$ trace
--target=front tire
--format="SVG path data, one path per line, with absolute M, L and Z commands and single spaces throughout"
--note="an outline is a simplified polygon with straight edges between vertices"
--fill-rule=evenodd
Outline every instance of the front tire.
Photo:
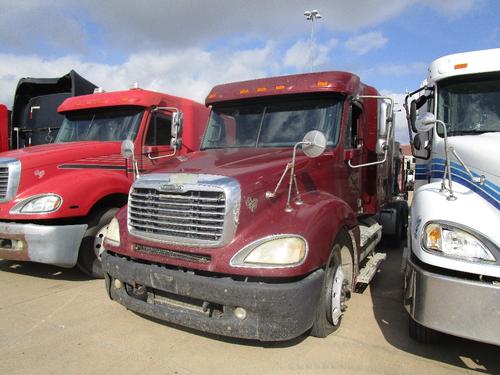
M 96 278 L 103 278 L 104 274 L 102 268 L 101 257 L 100 257 L 104 249 L 102 245 L 109 223 L 119 209 L 115 207 L 105 207 L 91 213 L 87 221 L 88 226 L 81 243 L 77 262 L 77 266 L 82 272 L 91 277 Z
M 348 276 L 352 274 L 352 270 L 347 271 L 342 266 L 342 253 L 347 254 L 347 250 L 352 255 L 352 246 L 346 236 L 341 235 L 341 238 L 335 241 L 328 264 L 325 270 L 325 276 L 319 302 L 317 308 L 316 317 L 310 332 L 312 336 L 322 338 L 326 337 L 338 329 L 341 323 L 343 313 L 346 308 L 346 301 L 349 295 L 348 286 Z

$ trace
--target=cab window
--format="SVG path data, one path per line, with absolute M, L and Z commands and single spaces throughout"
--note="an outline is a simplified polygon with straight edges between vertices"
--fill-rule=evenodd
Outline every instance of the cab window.
M 171 118 L 161 114 L 155 114 L 152 118 L 146 135 L 145 146 L 151 146 L 170 145 L 171 137 Z

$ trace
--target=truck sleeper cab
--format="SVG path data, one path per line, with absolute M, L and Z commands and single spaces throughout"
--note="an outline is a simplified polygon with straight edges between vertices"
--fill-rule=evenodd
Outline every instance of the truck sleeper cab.
M 208 112 L 204 106 L 190 100 L 140 89 L 94 94 L 66 99 L 58 108 L 64 119 L 54 144 L 29 147 L 0 154 L 0 258 L 6 259 L 37 262 L 66 267 L 78 266 L 83 272 L 94 277 L 103 277 L 100 259 L 103 238 L 108 224 L 120 207 L 126 204 L 128 191 L 134 178 L 134 169 L 141 173 L 163 164 L 169 158 L 183 155 L 199 148 L 202 131 Z M 173 115 L 184 113 L 184 130 L 182 144 L 171 145 L 171 131 Z M 135 145 L 136 168 L 120 155 L 121 143 L 127 139 Z
M 134 311 L 185 326 L 216 334 L 266 341 L 287 340 L 310 330 L 313 335 L 324 337 L 338 328 L 350 294 L 359 280 L 360 263 L 369 258 L 374 271 L 381 258 L 372 254 L 381 236 L 381 225 L 373 218 L 392 202 L 392 192 L 385 188 L 392 185 L 387 153 L 377 153 L 378 136 L 387 141 L 391 132 L 386 121 L 386 108 L 375 89 L 361 83 L 357 76 L 343 72 L 325 72 L 270 78 L 215 86 L 205 101 L 211 112 L 200 151 L 189 154 L 182 160 L 171 160 L 166 166 L 136 180 L 131 189 L 127 208 L 122 208 L 110 225 L 104 244 L 106 250 L 102 256 L 107 290 L 111 298 Z M 402 234 L 402 228 L 392 228 L 393 233 Z M 364 169 L 355 167 L 369 163 Z
M 408 245 L 405 260 L 406 267 L 404 304 L 409 315 L 409 333 L 413 339 L 426 343 L 436 343 L 444 333 L 500 346 L 500 164 L 497 155 L 500 138 L 500 49 L 461 53 L 442 57 L 431 63 L 426 86 L 407 97 L 407 108 L 410 119 L 409 126 L 415 134 L 413 142 L 414 155 L 417 159 L 415 191 L 412 205 Z M 419 118 L 415 112 L 420 106 Z

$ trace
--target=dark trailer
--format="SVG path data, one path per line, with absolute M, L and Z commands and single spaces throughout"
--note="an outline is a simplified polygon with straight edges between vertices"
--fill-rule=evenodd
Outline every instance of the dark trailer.
M 57 112 L 58 106 L 68 97 L 91 94 L 97 86 L 81 76 L 72 69 L 68 74 L 58 78 L 20 78 L 14 96 L 11 125 L 9 132 L 11 139 L 11 148 L 13 149 L 53 142 L 62 123 L 63 116 Z

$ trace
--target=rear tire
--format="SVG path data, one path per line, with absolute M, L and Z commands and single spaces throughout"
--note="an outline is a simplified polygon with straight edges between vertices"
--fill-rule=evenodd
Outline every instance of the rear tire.
M 352 272 L 344 272 L 342 265 L 341 252 L 343 248 L 349 249 L 349 253 L 352 254 L 352 246 L 345 235 L 341 235 L 336 240 L 332 249 L 329 261 L 326 267 L 324 279 L 320 297 L 317 308 L 315 320 L 311 329 L 310 335 L 321 338 L 327 337 L 330 334 L 338 329 L 341 323 L 342 315 L 346 308 L 345 304 L 348 297 L 348 283 L 347 276 L 352 274 Z
M 77 262 L 77 266 L 82 272 L 91 277 L 96 278 L 103 278 L 104 276 L 100 255 L 102 254 L 103 249 L 102 245 L 109 223 L 119 209 L 115 207 L 104 207 L 90 214 L 87 221 L 88 226 L 81 243 Z
M 409 315 L 409 336 L 414 340 L 421 343 L 426 344 L 435 344 L 439 342 L 443 335 L 439 332 L 424 326 L 417 322 Z

